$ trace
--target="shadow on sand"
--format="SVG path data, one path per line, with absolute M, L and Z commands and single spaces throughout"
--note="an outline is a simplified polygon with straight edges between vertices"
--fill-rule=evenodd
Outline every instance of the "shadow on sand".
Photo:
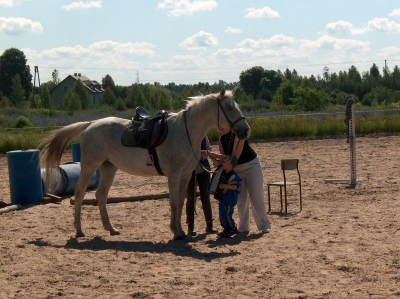
M 100 237 L 95 237 L 90 239 L 86 238 L 82 239 L 70 238 L 65 245 L 55 245 L 41 239 L 28 242 L 39 247 L 48 247 L 81 250 L 101 251 L 106 250 L 112 250 L 124 252 L 162 253 L 171 253 L 178 256 L 187 257 L 207 261 L 212 261 L 212 260 L 241 254 L 233 249 L 229 252 L 200 252 L 191 245 L 197 242 L 202 241 L 206 238 L 206 234 L 202 234 L 192 238 L 188 237 L 184 240 L 163 242 L 139 241 L 135 242 L 129 241 L 113 241 L 105 240 Z M 220 238 L 205 241 L 209 248 L 214 248 L 232 246 L 244 242 L 250 242 L 261 237 L 264 234 L 254 234 L 250 235 L 243 233 L 230 238 Z

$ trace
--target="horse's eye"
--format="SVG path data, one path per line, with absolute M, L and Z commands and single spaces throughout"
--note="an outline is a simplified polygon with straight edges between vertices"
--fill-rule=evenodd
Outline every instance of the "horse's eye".
M 227 105 L 226 108 L 226 110 L 232 110 L 232 107 L 229 105 Z

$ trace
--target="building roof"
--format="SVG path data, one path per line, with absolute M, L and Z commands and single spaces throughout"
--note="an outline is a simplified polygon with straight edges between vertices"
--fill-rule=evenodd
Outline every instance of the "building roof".
M 62 84 L 66 79 L 70 77 L 74 79 L 75 80 L 80 80 L 86 87 L 90 92 L 95 93 L 100 93 L 104 91 L 102 87 L 101 88 L 101 84 L 94 80 L 90 80 L 89 78 L 85 76 L 81 76 L 81 74 L 75 73 L 73 74 L 75 75 L 69 75 L 56 86 L 56 87 Z M 53 90 L 55 88 L 54 86 Z
M 85 76 L 81 76 L 80 74 L 74 73 L 74 75 L 69 75 L 76 80 L 81 80 L 81 81 L 90 91 L 94 93 L 97 92 L 102 92 L 104 91 L 101 86 L 101 84 L 94 80 L 90 80 L 89 78 Z

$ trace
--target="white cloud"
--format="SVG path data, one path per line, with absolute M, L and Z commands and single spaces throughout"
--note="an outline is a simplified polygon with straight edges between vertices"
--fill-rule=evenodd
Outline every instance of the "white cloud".
M 13 0 L 0 0 L 0 6 L 11 7 L 13 6 Z
M 172 17 L 176 17 L 184 15 L 192 15 L 200 11 L 211 11 L 217 7 L 217 2 L 214 0 L 196 0 L 192 1 L 186 0 L 164 0 L 158 4 L 157 8 L 164 10 L 167 10 L 167 15 Z
M 249 56 L 255 52 L 251 49 L 239 48 L 232 49 L 228 49 L 224 48 L 226 49 L 219 49 L 214 53 L 211 56 L 210 54 L 210 58 L 217 58 L 219 59 L 224 58 L 222 59 L 231 58 L 249 58 Z
M 136 57 L 152 57 L 155 53 L 153 49 L 153 46 L 147 43 L 124 43 L 109 41 L 99 41 L 101 42 L 96 42 L 90 45 L 86 48 L 79 45 L 72 47 L 63 47 L 55 48 L 41 52 L 40 55 L 44 57 L 48 57 L 52 59 L 57 59 L 61 62 L 72 58 L 75 59 L 93 59 L 92 64 L 95 64 L 97 58 L 105 59 L 112 58 L 120 59 Z M 123 63 L 122 59 L 120 63 Z
M 233 28 L 229 26 L 225 31 L 227 34 L 233 34 L 231 35 L 238 34 L 242 33 L 242 30 Z
M 71 47 L 61 47 L 44 50 L 39 52 L 35 50 L 27 48 L 22 49 L 26 56 L 30 65 L 37 65 L 41 68 L 51 70 L 55 68 L 60 70 L 60 79 L 75 72 L 79 72 L 93 80 L 98 80 L 105 75 L 106 70 L 113 73 L 113 78 L 118 79 L 128 85 L 135 81 L 136 71 L 140 69 L 139 64 L 147 61 L 151 61 L 155 55 L 154 46 L 148 43 L 124 43 L 107 40 L 93 43 L 86 47 L 79 45 Z M 143 77 L 145 72 L 141 71 L 140 75 Z M 44 81 L 52 79 L 44 77 Z M 154 78 L 154 73 L 153 76 L 148 76 Z M 43 76 L 43 70 L 41 75 Z
M 389 57 L 395 57 L 399 58 L 400 56 L 400 49 L 399 47 L 391 46 L 390 47 L 386 47 L 379 50 L 379 51 L 376 55 L 377 57 L 385 59 Z
M 324 50 L 333 51 L 331 50 L 340 51 L 346 51 L 350 50 L 355 51 L 359 51 L 363 52 L 369 50 L 370 43 L 352 39 L 341 39 L 332 37 L 328 35 L 324 35 L 316 40 L 301 40 L 301 48 L 304 50 L 309 50 L 313 51 L 320 50 Z
M 272 36 L 271 38 L 267 39 L 258 40 L 250 39 L 246 39 L 237 45 L 239 47 L 263 48 L 268 47 L 273 47 L 291 45 L 295 43 L 296 42 L 294 38 L 280 34 L 278 35 Z
M 264 7 L 259 9 L 253 8 L 249 8 L 245 9 L 245 13 L 246 11 L 247 13 L 244 18 L 280 18 L 280 16 L 278 12 L 274 10 L 269 7 Z
M 43 29 L 42 25 L 38 22 L 33 22 L 32 20 L 23 18 L 8 18 L 0 17 L 0 32 L 3 32 L 8 35 L 17 35 L 22 34 L 28 32 L 38 33 L 42 33 Z
M 373 20 L 369 21 L 367 26 L 368 30 L 373 31 L 389 32 L 394 33 L 400 33 L 400 24 L 393 21 L 390 21 L 386 18 L 374 18 Z
M 387 16 L 394 17 L 400 17 L 400 9 L 395 9 Z
M 61 8 L 68 11 L 71 10 L 88 9 L 97 8 L 101 8 L 102 6 L 102 1 L 100 0 L 96 0 L 98 1 L 88 1 L 84 2 L 84 1 L 73 2 L 70 4 L 61 6 L 63 7 Z
M 201 31 L 186 39 L 181 43 L 179 43 L 179 46 L 183 47 L 190 51 L 193 50 L 204 50 L 209 47 L 218 45 L 218 40 L 211 33 L 203 32 L 205 31 Z
M 354 28 L 354 26 L 350 23 L 342 20 L 336 22 L 328 23 L 325 28 L 325 31 L 330 34 L 353 34 L 351 35 L 363 34 L 367 32 L 366 28 Z
M 125 43 L 116 42 L 108 40 L 109 41 L 104 41 L 96 42 L 92 44 L 87 48 L 95 53 L 99 52 L 100 53 L 109 55 L 111 53 L 119 55 L 133 55 L 139 57 L 144 57 L 142 56 L 150 57 L 155 54 L 154 49 L 153 51 L 154 46 L 148 43 L 143 42 L 141 43 L 133 43 L 129 42 Z

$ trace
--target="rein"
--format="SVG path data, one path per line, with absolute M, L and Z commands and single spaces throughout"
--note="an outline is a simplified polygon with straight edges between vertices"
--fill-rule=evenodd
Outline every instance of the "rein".
M 200 164 L 204 171 L 205 171 L 211 174 L 216 173 L 216 171 L 214 171 L 210 170 L 205 167 L 200 163 L 200 159 L 198 159 L 194 150 L 190 137 L 187 126 L 187 122 L 186 115 L 187 110 L 185 110 L 184 113 L 184 117 L 186 133 L 191 147 L 193 153 L 198 164 Z
M 230 127 L 231 131 L 235 124 L 242 120 L 246 119 L 245 118 L 244 116 L 239 117 L 239 118 L 232 122 L 225 111 L 221 103 L 224 98 L 222 98 L 222 100 L 219 96 L 217 99 L 218 108 L 217 115 L 217 124 L 219 129 L 221 130 L 221 128 L 219 124 L 220 114 L 219 115 L 220 108 L 223 113 L 226 119 L 230 125 Z M 201 164 L 199 159 L 197 157 L 192 144 L 188 130 L 187 126 L 187 122 L 186 115 L 187 110 L 183 111 L 184 114 L 185 130 L 193 153 L 197 162 Z M 213 171 L 209 170 L 202 165 L 201 165 L 204 171 L 211 173 L 215 173 L 217 171 Z M 228 149 L 229 148 L 230 148 L 232 140 L 230 140 Z M 238 144 L 237 144 L 235 153 L 238 147 Z M 234 137 L 233 139 L 233 143 L 234 141 L 236 137 Z M 231 154 L 234 154 L 233 150 Z

